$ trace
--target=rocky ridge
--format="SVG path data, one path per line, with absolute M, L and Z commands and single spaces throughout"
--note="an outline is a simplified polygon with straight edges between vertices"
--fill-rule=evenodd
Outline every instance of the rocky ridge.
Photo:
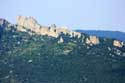
M 57 38 L 61 33 L 65 34 L 69 34 L 71 37 L 75 36 L 73 37 L 77 36 L 80 37 L 81 35 L 82 34 L 72 31 L 68 30 L 67 27 L 56 27 L 55 25 L 47 26 L 43 26 L 38 23 L 33 17 L 29 17 L 19 16 L 17 18 L 17 25 L 18 25 L 17 29 L 20 31 L 25 31 L 30 30 L 38 34 L 42 35 L 46 35 L 50 36 L 55 37 Z
M 40 35 L 46 35 L 51 36 L 56 38 L 60 36 L 59 35 L 63 33 L 63 34 L 67 34 L 71 36 L 69 37 L 75 37 L 80 38 L 82 34 L 81 33 L 70 30 L 68 30 L 68 27 L 58 27 L 54 24 L 53 24 L 50 26 L 43 26 L 38 23 L 33 17 L 29 17 L 19 16 L 17 18 L 17 26 L 18 24 L 17 30 L 21 31 L 25 31 L 29 30 L 36 33 Z M 99 44 L 99 39 L 95 36 L 90 36 L 86 41 L 87 44 L 95 44 L 93 45 Z M 63 42 L 63 38 L 61 36 L 61 40 L 59 40 L 59 42 Z
M 50 26 L 44 26 L 39 24 L 33 17 L 17 16 L 16 20 L 17 22 L 16 27 L 15 27 L 18 31 L 27 32 L 32 35 L 35 34 L 42 35 L 46 35 L 57 38 L 62 34 L 68 35 L 72 38 L 73 37 L 81 38 L 82 36 L 83 35 L 79 32 L 73 31 L 68 29 L 68 27 L 58 27 L 54 24 L 53 24 Z M 90 36 L 85 39 L 85 43 L 89 45 L 93 45 L 100 44 L 100 39 L 98 37 L 94 36 Z M 4 19 L 0 19 L 0 26 L 6 26 L 8 27 L 13 25 L 11 24 L 7 21 Z M 112 44 L 117 47 L 122 47 L 124 45 L 123 42 L 116 40 L 114 40 Z M 59 41 L 57 42 L 59 43 L 63 43 L 64 41 L 62 36 Z

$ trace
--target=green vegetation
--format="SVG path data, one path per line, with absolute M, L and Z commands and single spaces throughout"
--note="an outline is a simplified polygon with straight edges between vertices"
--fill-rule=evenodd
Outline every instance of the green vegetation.
M 121 48 L 117 48 L 112 46 L 111 44 L 112 40 L 108 39 L 107 38 L 108 43 L 103 40 L 105 39 L 101 38 L 101 44 L 91 46 L 81 43 L 81 39 L 73 38 L 71 38 L 67 35 L 62 35 L 65 41 L 64 43 L 57 43 L 57 42 L 59 38 L 54 38 L 46 36 L 34 35 L 32 35 L 32 36 L 25 32 L 19 32 L 13 27 L 8 27 L 7 26 L 8 30 L 1 30 L 2 34 L 1 33 L 0 46 L 0 83 L 125 83 L 125 57 L 123 56 L 119 56 L 121 55 L 125 52 L 125 47 Z M 119 49 L 122 53 L 119 55 L 114 52 Z M 111 50 L 108 49 L 109 46 Z

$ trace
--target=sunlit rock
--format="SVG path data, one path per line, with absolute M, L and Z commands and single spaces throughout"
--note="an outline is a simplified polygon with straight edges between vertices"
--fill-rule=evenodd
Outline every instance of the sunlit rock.
M 86 43 L 89 44 L 94 44 L 95 45 L 100 43 L 99 38 L 98 38 L 95 36 L 88 36 L 90 37 L 86 39 Z
M 18 16 L 17 19 L 17 24 L 25 27 L 31 29 L 40 28 L 40 26 L 36 20 L 32 17 L 30 17 Z
M 51 36 L 56 38 L 60 35 L 63 34 L 67 35 L 67 34 L 71 36 L 69 37 L 76 37 L 80 38 L 81 37 L 81 33 L 69 30 L 68 27 L 64 26 L 62 27 L 58 27 L 54 24 L 53 24 L 50 26 L 45 26 L 41 25 L 32 17 L 18 16 L 17 19 L 17 30 L 25 32 L 27 31 L 30 35 L 34 35 L 31 33 L 34 32 L 36 34 L 42 35 L 46 35 Z
M 123 46 L 123 42 L 117 41 L 119 40 L 114 40 L 113 43 L 114 46 L 118 47 L 122 47 Z

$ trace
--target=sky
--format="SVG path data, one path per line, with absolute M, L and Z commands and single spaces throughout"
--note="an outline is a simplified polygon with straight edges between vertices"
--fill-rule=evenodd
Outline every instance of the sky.
M 0 0 L 0 18 L 4 18 L 14 24 L 16 23 L 16 16 L 20 15 L 25 16 L 31 16 L 37 19 L 38 22 L 42 25 L 48 25 L 55 24 L 58 26 L 68 26 L 70 30 L 71 29 L 74 29 L 93 30 L 107 30 L 120 31 L 125 32 L 125 0 Z

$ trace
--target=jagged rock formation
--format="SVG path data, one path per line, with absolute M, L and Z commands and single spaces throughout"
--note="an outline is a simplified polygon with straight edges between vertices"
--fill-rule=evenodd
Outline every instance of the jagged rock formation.
M 72 37 L 78 36 L 79 39 L 81 37 L 81 33 L 76 32 L 68 30 L 68 28 L 66 27 L 56 27 L 56 25 L 54 24 L 50 26 L 43 26 L 38 23 L 33 17 L 29 17 L 19 16 L 17 18 L 17 26 L 18 24 L 17 30 L 21 31 L 25 31 L 29 30 L 36 33 L 37 34 L 44 35 L 53 36 L 51 37 L 56 37 L 57 38 L 61 33 L 66 34 L 68 34 Z
M 88 36 L 90 37 L 86 39 L 86 43 L 89 44 L 94 44 L 95 45 L 100 43 L 99 40 L 100 39 L 95 36 Z
M 29 31 L 27 32 L 32 35 L 34 33 L 31 32 L 34 32 L 36 34 L 42 35 L 46 35 L 50 36 L 55 37 L 57 38 L 61 33 L 62 35 L 62 33 L 66 35 L 67 34 L 71 36 L 69 37 L 75 37 L 79 38 L 81 37 L 81 33 L 80 32 L 76 32 L 74 31 L 68 30 L 68 27 L 58 27 L 54 24 L 53 24 L 50 26 L 45 26 L 41 25 L 32 17 L 18 16 L 17 19 L 17 30 L 25 32 Z M 86 44 L 95 45 L 100 43 L 99 38 L 95 36 L 89 36 L 89 38 L 86 38 Z M 114 40 L 113 45 L 118 47 L 122 47 L 123 43 L 122 43 L 119 41 L 115 41 Z M 65 41 L 61 38 L 60 39 L 58 42 L 58 43 L 62 42 L 61 43 Z M 0 23 L 4 23 L 4 20 L 3 22 L 1 21 Z
M 23 26 L 27 28 L 32 29 L 40 28 L 40 26 L 36 20 L 32 17 L 30 17 L 18 16 L 17 19 L 17 24 Z
M 122 47 L 123 46 L 123 42 L 117 41 L 119 40 L 114 40 L 113 43 L 114 46 L 118 47 Z
M 18 31 L 27 32 L 31 35 L 35 34 L 42 35 L 46 35 L 51 36 L 56 38 L 60 36 L 59 35 L 63 34 L 68 35 L 72 38 L 73 37 L 75 37 L 80 38 L 84 36 L 79 32 L 74 31 L 67 29 L 69 28 L 65 26 L 63 27 L 58 27 L 54 24 L 53 24 L 49 26 L 44 26 L 39 24 L 33 17 L 17 16 L 17 23 L 16 27 L 14 24 L 14 26 Z M 85 41 L 86 44 L 93 45 L 99 44 L 100 42 L 99 38 L 95 36 L 90 36 L 86 38 Z M 3 19 L 0 19 L 0 27 L 6 27 L 4 26 L 8 27 L 13 25 L 11 24 L 7 21 Z M 122 42 L 115 40 L 113 43 L 113 45 L 117 47 L 121 47 L 123 46 L 123 42 Z M 63 43 L 64 41 L 62 37 L 58 40 L 58 43 Z M 84 38 L 82 38 L 83 40 L 81 41 L 84 41 Z

